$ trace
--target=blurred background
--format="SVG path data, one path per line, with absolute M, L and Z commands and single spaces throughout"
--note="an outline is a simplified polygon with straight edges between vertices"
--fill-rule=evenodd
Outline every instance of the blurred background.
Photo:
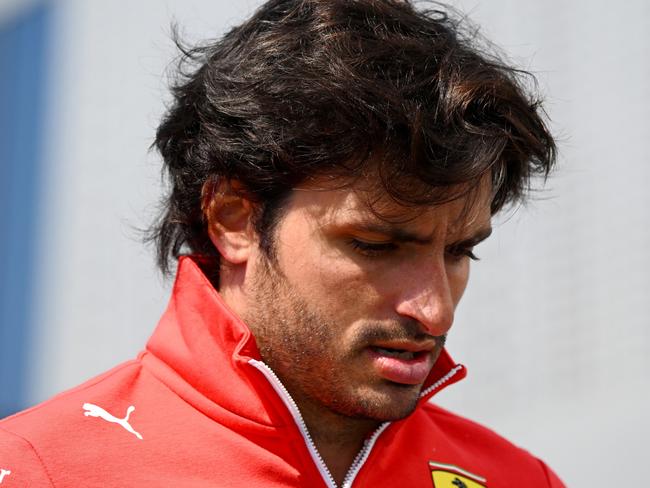
M 477 250 L 480 257 L 447 345 L 452 356 L 469 367 L 468 379 L 436 397 L 437 403 L 484 423 L 547 461 L 571 487 L 646 485 L 644 466 L 650 452 L 650 381 L 650 158 L 650 1 L 630 0 L 618 9 L 603 0 L 482 0 L 453 2 L 519 65 L 537 74 L 553 130 L 559 138 L 560 162 L 557 171 L 529 205 L 498 219 L 494 236 Z M 166 72 L 176 53 L 170 38 L 170 24 L 176 20 L 188 41 L 217 37 L 252 11 L 261 1 L 191 0 L 0 0 L 0 418 L 43 400 L 133 356 L 143 347 L 166 303 L 170 286 L 156 270 L 152 250 L 142 245 L 139 231 L 155 216 L 161 188 L 159 157 L 148 149 L 168 98 Z

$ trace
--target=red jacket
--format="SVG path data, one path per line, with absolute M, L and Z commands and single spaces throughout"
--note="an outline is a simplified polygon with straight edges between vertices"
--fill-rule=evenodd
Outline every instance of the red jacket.
M 144 351 L 135 359 L 35 407 L 0 421 L 0 487 L 235 487 L 334 487 L 328 472 L 310 440 L 297 408 L 271 370 L 262 363 L 255 341 L 247 327 L 229 311 L 196 264 L 190 258 L 182 258 L 170 304 Z M 362 487 L 513 488 L 560 487 L 564 486 L 544 463 L 487 429 L 427 402 L 435 392 L 463 378 L 467 372 L 443 351 L 426 382 L 418 408 L 408 419 L 382 425 L 369 439 L 348 474 L 344 486 Z

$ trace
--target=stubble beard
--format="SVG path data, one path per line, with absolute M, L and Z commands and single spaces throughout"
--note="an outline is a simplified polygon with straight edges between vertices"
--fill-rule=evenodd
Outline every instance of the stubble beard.
M 263 361 L 275 372 L 298 405 L 316 409 L 323 408 L 338 416 L 382 422 L 405 418 L 413 412 L 419 399 L 419 387 L 408 385 L 385 385 L 391 394 L 381 394 L 351 383 L 345 374 L 344 367 L 359 358 L 360 351 L 341 349 L 340 338 L 335 333 L 341 329 L 323 316 L 322 312 L 305 300 L 274 263 L 264 260 L 259 267 L 263 272 L 258 274 L 253 285 L 251 313 L 243 317 L 253 332 Z M 399 402 L 391 401 L 395 395 L 399 395 Z

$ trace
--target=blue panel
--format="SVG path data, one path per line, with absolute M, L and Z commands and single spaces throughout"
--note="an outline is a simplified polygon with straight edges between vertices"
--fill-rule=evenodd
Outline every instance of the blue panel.
M 34 275 L 35 241 L 44 237 L 37 235 L 37 212 L 39 203 L 44 111 L 44 96 L 46 85 L 46 50 L 50 9 L 48 3 L 42 3 L 0 23 L 0 418 L 25 407 L 25 400 L 28 360 L 27 353 L 31 330 Z

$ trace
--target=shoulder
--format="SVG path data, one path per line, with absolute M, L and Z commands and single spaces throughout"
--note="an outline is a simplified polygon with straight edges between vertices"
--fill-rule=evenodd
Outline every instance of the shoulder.
M 427 403 L 421 409 L 428 422 L 434 423 L 446 436 L 464 443 L 470 443 L 480 448 L 490 446 L 491 449 L 495 449 L 518 455 L 531 456 L 527 452 L 517 446 L 488 427 L 431 403 Z
M 431 403 L 428 403 L 421 408 L 422 417 L 418 423 L 427 424 L 441 436 L 443 436 L 452 449 L 461 454 L 463 459 L 471 459 L 484 472 L 491 471 L 495 473 L 491 478 L 526 479 L 530 482 L 529 486 L 541 486 L 555 488 L 561 488 L 565 486 L 551 469 L 542 461 L 524 449 L 518 446 L 489 428 Z M 533 483 L 532 479 L 539 480 Z
M 72 389 L 59 394 L 40 404 L 6 418 L 0 421 L 0 476 L 4 475 L 3 486 L 55 486 L 49 473 L 56 473 L 61 466 L 67 465 L 77 459 L 87 459 L 90 452 L 87 433 L 90 415 L 97 416 L 98 410 L 111 411 L 118 417 L 124 417 L 124 411 L 128 408 L 142 386 L 142 368 L 139 361 L 133 360 L 122 364 Z
M 422 411 L 429 420 L 433 421 L 447 433 L 451 435 L 460 435 L 465 438 L 469 437 L 478 438 L 482 438 L 499 444 L 503 443 L 511 447 L 515 447 L 513 444 L 493 430 L 477 422 L 457 414 L 430 402 L 422 406 Z
M 125 392 L 125 384 L 132 384 L 135 376 L 140 374 L 141 366 L 138 360 L 132 360 L 121 364 L 71 389 L 58 394 L 46 401 L 10 416 L 0 421 L 0 428 L 23 435 L 31 436 L 41 434 L 61 428 L 67 431 L 64 422 L 76 417 L 78 413 L 83 412 L 82 406 L 88 399 L 106 395 L 114 395 L 119 391 L 122 396 Z
M 31 443 L 26 439 L 17 434 L 11 432 L 4 429 L 2 423 L 0 423 L 0 482 L 9 487 L 14 486 L 38 486 L 36 487 L 54 486 L 50 478 L 46 467 Z

